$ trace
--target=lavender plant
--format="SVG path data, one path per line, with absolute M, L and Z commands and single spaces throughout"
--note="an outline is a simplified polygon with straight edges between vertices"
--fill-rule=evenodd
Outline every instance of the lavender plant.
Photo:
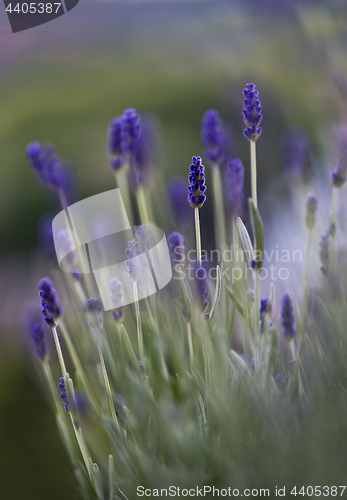
M 212 175 L 214 186 L 213 220 L 218 227 L 216 243 L 220 250 L 227 241 L 239 244 L 243 259 L 225 259 L 223 267 L 208 268 L 201 242 L 199 211 L 206 201 L 205 169 L 200 156 L 193 156 L 188 179 L 188 199 L 183 194 L 182 181 L 171 183 L 169 201 L 175 223 L 184 218 L 184 224 L 168 235 L 168 247 L 175 273 L 171 283 L 151 300 L 139 300 L 139 283 L 144 279 L 140 256 L 149 254 L 150 227 L 144 225 L 149 221 L 150 200 L 145 200 L 143 188 L 150 179 L 147 159 L 151 152 L 137 113 L 131 108 L 110 123 L 108 147 L 111 167 L 122 191 L 127 189 L 122 173 L 137 174 L 136 197 L 142 224 L 125 250 L 128 283 L 116 275 L 107 283 L 112 310 L 105 313 L 96 289 L 80 275 L 62 285 L 63 309 L 53 283 L 46 277 L 39 284 L 43 323 L 35 321 L 30 327 L 34 348 L 50 393 L 59 429 L 84 499 L 110 500 L 133 499 L 143 496 L 167 497 L 170 486 L 184 491 L 202 487 L 211 498 L 212 487 L 223 489 L 267 488 L 274 497 L 274 484 L 289 485 L 287 468 L 275 469 L 276 462 L 289 463 L 290 449 L 295 446 L 297 461 L 313 460 L 322 394 L 336 393 L 344 420 L 347 415 L 346 383 L 344 370 L 347 347 L 343 322 L 337 324 L 334 336 L 339 349 L 322 349 L 327 342 L 323 327 L 328 324 L 329 338 L 334 305 L 322 305 L 321 291 L 311 289 L 311 309 L 308 302 L 310 255 L 314 233 L 316 229 L 317 198 L 309 193 L 306 204 L 306 224 L 308 232 L 301 302 L 290 290 L 285 293 L 276 309 L 276 291 L 273 282 L 268 293 L 262 295 L 259 276 L 264 266 L 264 226 L 257 206 L 256 159 L 255 144 L 260 135 L 261 109 L 255 85 L 249 83 L 244 91 L 244 135 L 250 142 L 252 197 L 248 200 L 251 237 L 244 220 L 243 199 L 244 170 L 241 160 L 224 158 L 222 124 L 217 111 L 208 111 L 204 117 L 202 134 L 206 158 L 218 175 Z M 28 149 L 28 158 L 40 181 L 51 187 L 51 150 L 32 142 Z M 333 285 L 330 268 L 332 250 L 329 242 L 334 233 L 330 229 L 321 242 L 321 261 L 327 288 Z M 298 465 L 297 480 L 306 485 L 320 477 L 322 469 L 316 461 L 305 477 Z M 345 183 L 345 172 L 340 162 L 331 177 L 334 193 Z M 219 171 L 226 159 L 229 203 L 224 204 Z M 189 233 L 195 233 L 196 258 L 191 266 L 189 259 Z M 46 342 L 46 327 L 52 330 L 56 352 L 50 352 Z M 337 196 L 333 194 L 331 225 L 337 225 Z M 133 291 L 134 305 L 124 306 L 125 289 Z M 84 411 L 80 413 L 74 386 L 84 397 Z M 330 485 L 335 471 L 328 464 L 324 470 Z M 78 259 L 70 271 L 78 274 Z M 132 199 L 125 194 L 130 211 Z M 65 287 L 71 287 L 68 302 Z M 194 207 L 195 218 L 186 208 Z M 234 224 L 224 224 L 229 218 Z M 303 441 L 308 449 L 300 448 Z

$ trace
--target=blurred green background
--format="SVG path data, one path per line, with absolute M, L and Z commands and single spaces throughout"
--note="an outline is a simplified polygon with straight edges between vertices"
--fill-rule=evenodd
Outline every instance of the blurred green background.
M 80 180 L 80 199 L 114 188 L 114 180 L 108 168 L 106 149 L 106 135 L 109 121 L 128 107 L 154 112 L 161 125 L 163 155 L 158 166 L 166 179 L 176 175 L 185 175 L 192 155 L 201 154 L 200 125 L 204 110 L 217 107 L 223 119 L 233 130 L 232 152 L 248 165 L 248 144 L 242 134 L 242 90 L 247 82 L 256 82 L 262 100 L 264 133 L 258 144 L 260 206 L 270 207 L 274 186 L 286 193 L 280 154 L 280 137 L 288 125 L 299 125 L 309 132 L 317 156 L 331 147 L 329 129 L 344 118 L 345 108 L 333 81 L 334 71 L 347 75 L 347 27 L 346 2 L 322 1 L 175 1 L 135 2 L 81 0 L 80 4 L 68 14 L 48 24 L 22 33 L 12 34 L 2 5 L 0 28 L 1 49 L 0 56 L 0 231 L 0 494 L 5 500 L 79 498 L 68 460 L 59 438 L 52 411 L 41 387 L 21 316 L 22 305 L 29 299 L 37 300 L 36 282 L 49 271 L 38 250 L 37 220 L 48 211 L 57 210 L 48 192 L 39 186 L 25 159 L 26 146 L 31 140 L 50 141 L 57 146 L 59 155 L 72 161 Z M 208 239 L 213 230 L 208 204 L 203 236 Z

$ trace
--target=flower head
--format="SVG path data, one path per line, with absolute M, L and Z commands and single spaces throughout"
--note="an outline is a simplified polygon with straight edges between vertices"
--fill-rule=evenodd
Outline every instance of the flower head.
M 313 229 L 315 222 L 317 207 L 317 199 L 314 194 L 310 194 L 307 196 L 306 207 L 306 225 L 309 230 Z
M 168 237 L 168 245 L 170 253 L 171 258 L 174 265 L 182 263 L 185 259 L 184 254 L 185 253 L 184 238 L 182 234 L 178 232 L 172 232 Z
M 285 339 L 289 341 L 296 337 L 295 320 L 294 311 L 290 295 L 287 292 L 282 299 L 281 319 L 283 330 L 283 334 Z
M 260 312 L 261 332 L 262 335 L 264 331 L 265 321 L 266 314 L 270 317 L 272 316 L 273 310 L 271 301 L 267 298 L 265 298 L 260 300 Z
M 63 188 L 65 183 L 65 178 L 63 169 L 54 147 L 50 144 L 46 144 L 42 145 L 37 142 L 32 142 L 27 147 L 26 155 L 31 167 L 35 172 L 38 180 L 44 184 L 51 188 L 58 189 Z
M 114 278 L 110 280 L 109 284 L 110 298 L 112 305 L 114 309 L 112 312 L 113 319 L 117 322 L 121 322 L 123 320 L 124 304 L 124 287 L 122 282 L 118 278 Z
M 227 167 L 228 194 L 231 203 L 232 209 L 235 215 L 240 214 L 241 210 L 242 210 L 243 198 L 244 168 L 242 164 L 240 159 L 235 159 L 228 162 Z
M 258 92 L 255 88 L 255 84 L 251 83 L 246 86 L 243 93 L 245 97 L 244 102 L 244 106 L 243 111 L 244 121 L 247 127 L 244 131 L 245 137 L 249 140 L 256 141 L 262 133 L 262 129 L 258 126 L 262 119 L 260 102 L 258 98 Z
M 59 382 L 58 386 L 61 391 L 60 397 L 66 411 L 69 412 L 69 403 L 66 392 L 65 382 L 63 377 L 60 378 L 60 384 Z
M 130 176 L 129 181 L 134 188 L 138 188 L 140 186 L 146 186 L 151 182 L 153 167 L 157 154 L 158 127 L 154 118 L 148 116 L 141 120 L 141 131 L 134 144 L 134 160 L 131 164 Z
M 223 163 L 224 157 L 224 142 L 223 123 L 219 115 L 218 111 L 214 110 L 209 110 L 205 112 L 202 122 L 202 130 L 201 135 L 206 157 L 210 163 L 219 165 L 219 166 Z
M 188 187 L 188 201 L 193 208 L 201 208 L 206 200 L 205 191 L 206 191 L 205 180 L 204 167 L 202 163 L 201 157 L 195 155 L 192 159 L 192 163 L 190 166 L 190 172 L 188 178 L 190 184 Z
M 331 172 L 331 180 L 334 187 L 341 188 L 345 182 L 346 180 L 346 166 L 345 161 L 343 158 L 339 158 L 336 168 Z
M 110 160 L 110 164 L 111 168 L 117 171 L 123 167 L 125 160 L 123 153 L 122 144 L 122 117 L 117 117 L 110 121 L 108 132 L 108 150 L 111 157 Z
M 54 288 L 54 284 L 47 278 L 43 278 L 38 284 L 39 294 L 41 298 L 42 313 L 44 318 L 45 323 L 51 328 L 56 327 L 58 323 L 58 319 L 62 316 L 63 310 L 58 297 L 58 294 Z
M 103 326 L 103 319 L 101 315 L 102 307 L 98 298 L 89 298 L 87 302 L 88 323 L 93 335 L 93 339 L 96 340 L 101 336 L 100 332 Z
M 126 250 L 126 254 L 128 258 L 128 259 L 125 263 L 128 270 L 128 274 L 130 278 L 135 282 L 138 278 L 138 263 L 135 258 L 135 257 L 139 256 L 142 252 L 142 251 L 138 243 L 134 238 L 133 240 L 128 242 L 128 247 Z
M 31 327 L 31 337 L 34 344 L 36 356 L 37 356 L 40 361 L 44 360 L 47 354 L 46 337 L 46 335 L 41 323 L 34 323 Z
M 329 240 L 330 234 L 328 231 L 328 234 L 322 236 L 320 243 L 320 258 L 322 266 L 321 265 L 320 269 L 324 276 L 326 276 L 328 272 L 329 264 L 329 245 L 330 241 Z
M 140 116 L 133 107 L 125 110 L 121 119 L 121 149 L 124 154 L 130 153 L 131 154 L 135 152 L 135 144 L 141 133 Z

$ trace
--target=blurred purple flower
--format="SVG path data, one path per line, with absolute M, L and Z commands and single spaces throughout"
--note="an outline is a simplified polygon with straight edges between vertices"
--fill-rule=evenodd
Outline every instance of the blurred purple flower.
M 243 193 L 244 175 L 244 168 L 242 164 L 240 159 L 235 159 L 227 163 L 227 173 L 228 191 L 228 195 L 230 200 L 233 213 L 235 216 L 241 214 L 244 197 Z
M 306 176 L 311 164 L 311 157 L 309 137 L 308 137 L 307 133 L 297 128 L 291 128 L 286 131 L 282 138 L 281 145 L 283 164 L 289 176 L 297 180 L 301 180 Z
M 219 115 L 218 111 L 212 109 L 205 112 L 202 122 L 202 130 L 201 134 L 205 155 L 208 161 L 213 164 L 222 165 L 224 158 L 224 140 L 223 123 Z

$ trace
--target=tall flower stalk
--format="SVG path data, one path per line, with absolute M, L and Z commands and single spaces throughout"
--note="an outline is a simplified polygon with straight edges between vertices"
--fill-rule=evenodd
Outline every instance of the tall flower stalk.
M 188 190 L 188 201 L 192 208 L 194 208 L 195 214 L 195 225 L 196 247 L 198 267 L 200 267 L 202 262 L 201 253 L 201 236 L 200 227 L 199 210 L 203 205 L 206 199 L 205 193 L 206 189 L 205 182 L 204 165 L 202 165 L 201 157 L 195 155 L 192 159 L 192 163 L 190 166 L 190 172 L 188 178 L 189 183 Z
M 205 156 L 211 165 L 212 174 L 213 208 L 216 245 L 222 248 L 226 245 L 226 228 L 223 201 L 223 192 L 221 174 L 220 170 L 224 160 L 224 143 L 225 139 L 223 129 L 223 124 L 216 110 L 209 110 L 205 112 L 202 123 L 202 130 L 201 135 L 205 152 Z

